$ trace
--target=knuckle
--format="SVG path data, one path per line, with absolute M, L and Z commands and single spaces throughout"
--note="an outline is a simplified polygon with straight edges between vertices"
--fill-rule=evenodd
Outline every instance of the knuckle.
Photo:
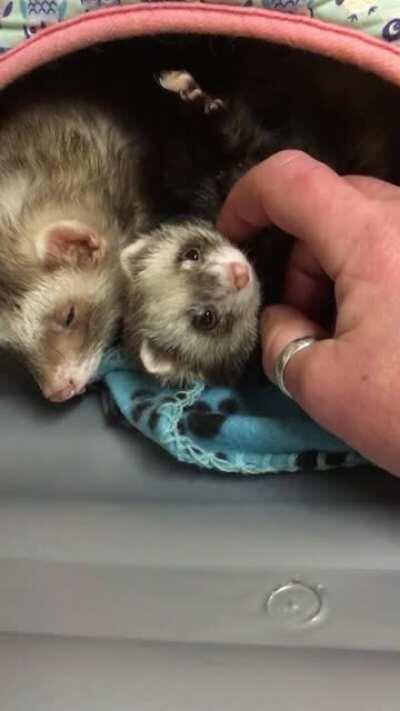
M 314 201 L 316 196 L 323 189 L 324 185 L 322 178 L 323 174 L 328 170 L 325 166 L 317 161 L 308 158 L 295 160 L 285 165 L 285 180 L 288 186 L 293 188 L 304 197 L 311 196 Z
M 295 194 L 308 195 L 306 194 L 314 195 L 321 182 L 321 175 L 330 169 L 304 152 L 297 150 L 287 150 L 275 154 L 262 163 L 255 170 L 257 177 L 263 185 L 267 176 L 271 183 L 279 187 L 279 191 L 283 190 L 295 190 Z

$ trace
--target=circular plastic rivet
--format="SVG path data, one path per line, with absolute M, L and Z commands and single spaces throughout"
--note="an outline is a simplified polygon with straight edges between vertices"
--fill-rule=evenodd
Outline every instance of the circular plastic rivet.
M 290 582 L 281 586 L 270 593 L 266 601 L 266 609 L 270 616 L 275 621 L 285 626 L 295 627 L 304 626 L 314 621 L 321 611 L 322 605 L 322 601 L 317 591 L 309 586 L 299 582 Z

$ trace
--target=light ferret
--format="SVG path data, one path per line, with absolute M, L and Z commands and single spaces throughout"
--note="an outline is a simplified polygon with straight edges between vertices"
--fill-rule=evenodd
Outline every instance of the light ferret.
M 107 112 L 82 101 L 61 101 L 50 104 L 42 101 L 17 108 L 1 120 L 0 133 L 0 344 L 16 353 L 32 373 L 45 397 L 56 402 L 67 400 L 83 391 L 96 372 L 104 349 L 113 338 L 121 313 L 121 274 L 119 255 L 128 238 L 129 224 L 125 201 L 135 204 L 131 169 L 134 158 L 130 139 Z

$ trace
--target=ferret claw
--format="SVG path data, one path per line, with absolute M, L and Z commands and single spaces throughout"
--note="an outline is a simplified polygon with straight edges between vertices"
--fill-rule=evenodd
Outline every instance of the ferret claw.
M 209 100 L 205 102 L 204 109 L 205 114 L 208 114 L 213 113 L 220 110 L 224 108 L 224 102 L 220 99 L 213 99 L 209 98 Z
M 194 103 L 198 101 L 203 98 L 203 93 L 201 89 L 198 86 L 197 88 L 193 88 L 189 90 L 182 90 L 179 92 L 180 98 L 184 101 Z

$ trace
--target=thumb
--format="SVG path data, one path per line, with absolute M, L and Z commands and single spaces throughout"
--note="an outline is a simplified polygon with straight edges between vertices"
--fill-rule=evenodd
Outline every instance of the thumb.
M 274 368 L 279 356 L 287 345 L 295 339 L 310 336 L 320 340 L 292 356 L 285 369 L 284 376 L 285 386 L 292 397 L 311 417 L 324 427 L 343 439 L 347 440 L 353 426 L 354 408 L 346 406 L 345 402 L 349 400 L 351 388 L 351 373 L 348 368 L 348 347 L 338 339 L 330 338 L 320 326 L 292 307 L 281 305 L 275 305 L 265 309 L 261 319 L 261 336 L 263 352 L 263 367 L 270 379 L 274 381 Z

